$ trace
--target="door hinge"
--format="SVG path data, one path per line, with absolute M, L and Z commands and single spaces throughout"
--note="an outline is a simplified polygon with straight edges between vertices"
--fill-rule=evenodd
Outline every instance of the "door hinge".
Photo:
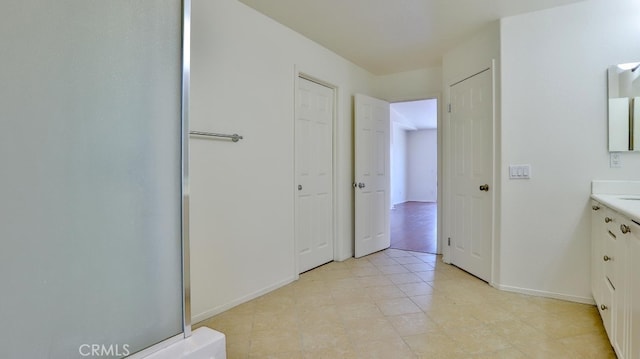
M 450 103 L 448 105 L 448 113 L 451 113 L 452 111 L 452 107 Z
M 451 244 L 451 239 L 452 238 L 448 237 L 447 245 L 450 246 Z

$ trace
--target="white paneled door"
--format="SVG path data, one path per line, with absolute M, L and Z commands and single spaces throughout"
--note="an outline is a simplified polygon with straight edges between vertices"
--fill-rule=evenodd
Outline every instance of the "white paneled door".
M 492 257 L 491 249 L 493 214 L 493 105 L 492 71 L 488 69 L 450 87 L 451 102 L 449 147 L 452 185 L 450 206 L 452 210 L 450 234 L 451 262 L 462 269 L 486 281 L 490 281 Z
M 296 244 L 298 259 L 298 272 L 301 273 L 333 260 L 334 253 L 333 224 L 333 130 L 334 98 L 333 89 L 300 77 L 296 93 L 295 136 L 296 210 L 295 219 Z
M 389 103 L 381 100 L 362 95 L 356 93 L 355 98 L 354 136 L 355 152 L 355 176 L 354 180 L 355 200 L 355 257 L 360 257 L 390 247 L 390 228 L 389 221 L 390 199 L 390 178 L 389 173 L 390 147 L 390 120 Z

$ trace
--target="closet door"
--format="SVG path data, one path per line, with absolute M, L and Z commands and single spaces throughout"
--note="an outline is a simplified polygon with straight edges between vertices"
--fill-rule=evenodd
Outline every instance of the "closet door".
M 333 225 L 333 132 L 334 98 L 333 89 L 300 77 L 296 93 L 295 137 L 295 168 L 296 184 L 295 223 L 296 245 L 298 257 L 298 273 L 304 272 L 333 260 L 334 248 Z

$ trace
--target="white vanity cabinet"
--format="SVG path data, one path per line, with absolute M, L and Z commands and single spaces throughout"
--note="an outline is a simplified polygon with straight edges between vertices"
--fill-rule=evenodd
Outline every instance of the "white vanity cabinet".
M 629 296 L 629 347 L 628 358 L 640 358 L 640 224 L 632 220 L 629 225 L 630 229 L 629 238 L 629 249 L 628 253 L 629 257 Z
M 603 321 L 604 326 L 618 358 L 640 359 L 640 224 L 597 201 L 592 201 L 592 276 L 591 281 L 593 296 Z
M 613 339 L 613 319 L 612 312 L 614 308 L 615 288 L 610 278 L 613 273 L 613 264 L 615 241 L 610 230 L 613 216 L 612 211 L 605 206 L 595 201 L 592 201 L 592 269 L 591 278 L 592 292 L 598 309 L 602 318 L 604 326 L 609 337 Z

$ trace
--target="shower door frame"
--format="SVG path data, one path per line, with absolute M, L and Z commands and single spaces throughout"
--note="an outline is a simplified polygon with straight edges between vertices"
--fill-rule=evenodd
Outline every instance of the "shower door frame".
M 191 19 L 191 0 L 182 0 L 182 89 L 181 134 L 182 160 L 181 166 L 182 206 L 181 210 L 182 218 L 181 222 L 182 230 L 182 259 L 183 309 L 183 338 L 191 337 L 191 301 L 190 268 L 189 215 L 189 187 L 188 183 L 189 177 L 189 110 L 190 88 L 190 55 L 191 47 L 190 43 Z
M 133 354 L 127 358 L 134 359 L 143 358 L 151 354 L 187 338 L 192 335 L 191 320 L 191 296 L 190 273 L 190 252 L 189 229 L 189 112 L 190 86 L 190 55 L 191 47 L 190 43 L 191 33 L 191 0 L 182 0 L 182 38 L 181 61 L 181 165 L 181 237 L 182 259 L 182 298 L 183 332 Z

